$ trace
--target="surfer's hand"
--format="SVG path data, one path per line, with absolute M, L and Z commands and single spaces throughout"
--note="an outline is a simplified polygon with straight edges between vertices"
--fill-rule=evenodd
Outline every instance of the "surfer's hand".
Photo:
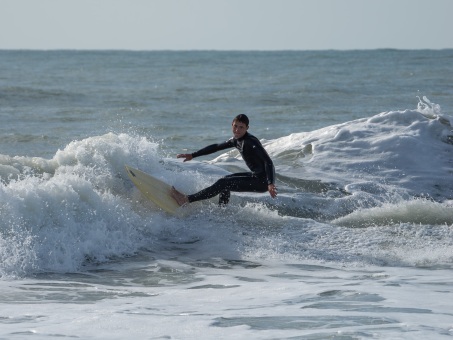
M 192 154 L 179 154 L 178 153 L 177 158 L 184 158 L 184 162 L 192 160 L 193 158 Z
M 276 198 L 277 196 L 277 189 L 275 185 L 273 184 L 269 184 L 268 186 L 268 190 L 272 198 Z

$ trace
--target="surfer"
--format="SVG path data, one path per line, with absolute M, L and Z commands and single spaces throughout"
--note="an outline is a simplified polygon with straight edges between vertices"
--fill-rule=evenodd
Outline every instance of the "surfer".
M 171 195 L 180 206 L 188 203 L 211 198 L 219 194 L 219 205 L 224 205 L 228 204 L 231 191 L 238 192 L 269 192 L 272 198 L 277 197 L 277 189 L 275 185 L 275 169 L 272 161 L 259 140 L 248 132 L 249 124 L 249 118 L 244 114 L 240 114 L 233 119 L 232 126 L 233 137 L 225 142 L 208 146 L 191 154 L 178 154 L 176 158 L 184 158 L 184 162 L 189 161 L 196 157 L 207 155 L 222 150 L 229 148 L 236 147 L 247 165 L 251 172 L 235 173 L 221 178 L 211 186 L 191 195 L 185 195 L 172 187 Z

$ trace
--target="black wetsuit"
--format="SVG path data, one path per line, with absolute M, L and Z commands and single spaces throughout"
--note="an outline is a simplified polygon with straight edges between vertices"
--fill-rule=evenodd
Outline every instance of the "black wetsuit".
M 258 139 L 247 132 L 242 138 L 238 139 L 232 138 L 223 143 L 210 145 L 192 154 L 193 158 L 206 155 L 229 148 L 235 147 L 238 149 L 251 172 L 238 173 L 226 176 L 220 179 L 211 186 L 193 195 L 188 195 L 189 202 L 193 202 L 210 198 L 219 195 L 219 204 L 228 204 L 230 196 L 230 191 L 241 192 L 264 192 L 268 191 L 268 185 L 274 184 L 275 176 L 275 171 L 273 163 L 269 156 Z

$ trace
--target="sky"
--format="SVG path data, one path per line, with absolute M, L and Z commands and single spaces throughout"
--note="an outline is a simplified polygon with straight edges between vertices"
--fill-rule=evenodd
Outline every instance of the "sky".
M 54 49 L 101 50 L 111 49 L 122 50 L 323 50 L 330 49 L 339 50 L 384 48 L 407 49 L 436 49 L 453 48 L 453 0 L 232 0 L 0 0 L 0 49 L 27 49 L 50 50 Z

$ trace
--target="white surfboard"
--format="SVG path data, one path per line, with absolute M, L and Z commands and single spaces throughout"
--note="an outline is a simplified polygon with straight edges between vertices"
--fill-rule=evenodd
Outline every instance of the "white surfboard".
M 171 186 L 164 182 L 156 178 L 137 169 L 135 169 L 126 165 L 125 167 L 128 175 L 132 181 L 139 190 L 145 197 L 153 202 L 162 209 L 167 212 L 172 214 L 176 214 L 177 209 L 180 207 L 176 201 L 171 197 Z

